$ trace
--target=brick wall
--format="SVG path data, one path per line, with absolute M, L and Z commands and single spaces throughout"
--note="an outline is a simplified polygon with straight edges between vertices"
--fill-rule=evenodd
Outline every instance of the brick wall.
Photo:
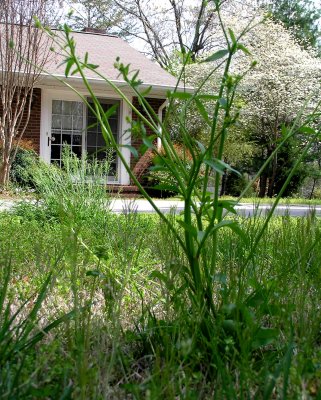
M 149 148 L 144 155 L 140 155 L 138 159 L 132 156 L 131 157 L 131 167 L 136 177 L 141 181 L 146 172 L 147 168 L 151 165 L 151 161 L 153 156 L 152 152 Z M 164 103 L 165 99 L 146 98 L 146 99 L 157 115 L 158 115 L 158 111 L 160 106 Z M 132 146 L 136 148 L 138 151 L 143 142 L 140 136 L 132 134 L 131 140 Z M 139 103 L 137 98 L 133 98 L 133 103 L 136 108 L 144 115 L 142 107 Z M 137 115 L 133 113 L 132 117 L 133 121 L 137 121 L 138 119 Z M 145 127 L 148 135 L 153 133 L 149 127 Z
M 32 142 L 35 150 L 39 155 L 40 149 L 40 133 L 41 111 L 41 89 L 38 88 L 34 89 L 31 107 L 31 112 L 29 122 L 23 138 Z
M 32 142 L 32 146 L 39 154 L 40 148 L 40 130 L 41 108 L 41 89 L 36 88 L 38 89 L 34 89 L 31 106 L 31 112 L 29 122 L 26 129 L 23 139 L 25 139 Z M 22 127 L 27 117 L 27 112 L 24 113 L 24 118 L 22 122 Z M 0 116 L 2 111 L 0 106 Z

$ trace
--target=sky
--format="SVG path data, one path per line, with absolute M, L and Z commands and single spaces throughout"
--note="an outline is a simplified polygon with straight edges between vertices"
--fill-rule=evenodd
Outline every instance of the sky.
M 76 5 L 77 0 L 60 0 L 63 4 L 62 12 L 66 14 L 72 9 L 74 13 L 81 13 L 81 12 L 80 8 Z M 144 51 L 144 41 L 140 39 L 134 39 L 130 41 L 130 42 L 133 47 L 140 51 Z M 185 4 L 188 5 L 193 5 L 197 4 L 200 0 L 185 0 Z M 321 10 L 321 0 L 313 0 L 315 7 Z M 158 5 L 160 4 L 160 0 L 149 0 L 149 4 L 154 5 L 152 4 Z M 161 4 L 164 5 L 169 0 L 162 0 Z M 321 18 L 319 24 L 320 26 L 320 30 L 321 28 Z M 241 4 L 243 0 L 240 0 Z

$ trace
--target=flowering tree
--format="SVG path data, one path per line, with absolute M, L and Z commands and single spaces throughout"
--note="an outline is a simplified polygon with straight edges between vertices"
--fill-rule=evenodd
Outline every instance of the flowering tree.
M 273 153 L 281 136 L 281 127 L 293 124 L 294 120 L 301 114 L 301 120 L 305 119 L 320 99 L 321 60 L 313 53 L 303 50 L 283 25 L 269 20 L 267 20 L 248 33 L 245 42 L 257 61 L 257 65 L 244 79 L 241 84 L 241 94 L 245 102 L 240 118 L 241 129 L 250 133 L 252 139 L 255 143 L 258 158 L 263 162 Z M 266 195 L 271 196 L 275 194 L 280 164 L 276 153 L 268 169 L 261 175 L 259 195 L 262 197 Z M 299 134 L 295 137 L 299 152 L 300 144 L 305 142 Z M 241 59 L 235 69 L 241 71 L 243 67 Z
M 282 126 L 291 126 L 296 118 L 301 114 L 301 121 L 308 115 L 320 99 L 321 60 L 313 53 L 303 50 L 290 33 L 282 24 L 269 19 L 264 19 L 263 15 L 253 10 L 253 29 L 249 29 L 247 33 L 242 40 L 246 47 L 251 52 L 252 56 L 239 55 L 235 60 L 231 70 L 231 79 L 238 79 L 241 75 L 234 104 L 234 122 L 226 142 L 225 155 L 226 161 L 235 165 L 241 165 L 249 171 L 256 172 L 274 152 L 280 140 L 282 133 Z M 259 193 L 262 197 L 266 195 L 271 196 L 278 192 L 286 176 L 287 169 L 290 169 L 295 160 L 296 154 L 304 144 L 304 137 L 299 133 L 287 143 L 287 147 L 275 154 L 271 162 L 261 176 Z M 186 66 L 185 77 L 187 85 L 197 87 L 205 78 L 213 67 L 213 63 L 199 63 Z M 196 136 L 200 135 L 204 141 L 208 135 L 208 128 L 197 112 L 189 110 L 188 122 L 190 134 Z M 240 19 L 236 14 L 225 13 L 224 17 L 226 23 L 233 31 L 236 36 L 243 30 L 248 21 Z M 217 93 L 219 70 L 217 74 L 212 74 L 201 89 L 204 94 Z M 212 105 L 211 101 L 204 101 L 204 106 L 210 114 Z M 250 67 L 251 61 L 256 63 L 255 68 Z M 218 31 L 215 33 L 219 38 L 223 33 Z M 304 105 L 309 98 L 309 106 Z

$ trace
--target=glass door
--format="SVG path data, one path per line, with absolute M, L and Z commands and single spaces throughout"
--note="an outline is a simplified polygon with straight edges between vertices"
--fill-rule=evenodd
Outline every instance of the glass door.
M 119 162 L 115 151 L 107 145 L 103 137 L 101 127 L 93 113 L 88 109 L 86 110 L 83 102 L 76 101 L 56 100 L 52 100 L 51 137 L 47 140 L 50 147 L 50 162 L 62 167 L 62 152 L 64 145 L 68 145 L 73 153 L 80 158 L 85 154 L 90 158 L 94 158 L 98 160 L 108 159 L 110 163 L 108 177 L 108 181 L 113 182 L 117 181 L 118 166 Z M 113 115 L 109 119 L 109 123 L 114 137 L 117 143 L 119 139 L 120 117 L 120 101 L 108 99 L 100 99 L 103 110 L 106 111 L 115 104 L 119 104 Z
M 52 100 L 52 114 L 51 135 L 51 139 L 50 162 L 61 166 L 62 149 L 64 145 L 70 146 L 72 152 L 81 157 L 83 151 L 84 141 L 83 133 L 84 131 L 84 107 L 82 102 L 59 100 Z

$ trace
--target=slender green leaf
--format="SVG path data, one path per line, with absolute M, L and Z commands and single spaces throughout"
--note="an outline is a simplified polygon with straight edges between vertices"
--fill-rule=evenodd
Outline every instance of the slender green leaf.
M 244 45 L 239 43 L 238 45 L 237 43 L 237 49 L 240 50 L 247 55 L 252 55 L 252 54 Z
M 121 145 L 121 147 L 128 149 L 135 158 L 138 158 L 139 156 L 139 154 L 136 148 L 130 145 Z
M 204 160 L 204 163 L 209 166 L 215 171 L 222 175 L 224 174 L 225 170 L 231 171 L 239 176 L 242 176 L 239 171 L 236 170 L 222 160 L 221 160 L 214 158 L 212 159 L 208 159 Z
M 186 92 L 170 92 L 170 97 L 173 99 L 186 100 L 190 99 L 193 95 L 193 94 Z
M 94 70 L 98 68 L 99 66 L 100 65 L 92 64 L 87 64 L 86 66 L 89 68 Z
M 197 95 L 196 97 L 201 100 L 217 100 L 218 98 L 218 96 L 217 95 L 203 94 L 199 94 L 201 95 Z
M 221 200 L 218 202 L 218 206 L 223 208 L 234 214 L 237 214 L 235 207 L 238 203 L 237 201 L 227 200 Z
M 186 231 L 192 234 L 193 237 L 197 238 L 198 234 L 197 230 L 196 229 L 193 225 L 188 224 L 181 220 L 178 220 L 178 224 L 182 226 L 184 229 Z
M 206 150 L 205 146 L 199 141 L 195 140 L 195 142 L 200 150 L 201 154 L 205 154 Z
M 310 135 L 315 135 L 316 133 L 315 129 L 312 128 L 307 126 L 302 126 L 301 128 L 300 126 L 299 132 L 302 133 Z
M 153 136 L 146 136 L 142 138 L 142 140 L 145 146 L 150 149 L 155 149 L 154 141 L 155 139 L 155 135 L 151 135 Z
M 75 63 L 73 58 L 71 58 L 73 57 L 69 58 L 65 61 L 66 65 L 65 70 L 65 76 L 68 77 L 69 75 L 69 73 L 74 64 Z
M 225 56 L 229 54 L 229 50 L 225 49 L 223 50 L 218 50 L 218 51 L 214 53 L 203 61 L 201 62 L 211 62 L 216 61 L 220 59 L 225 57 Z
M 232 29 L 230 28 L 228 28 L 228 31 L 233 44 L 236 44 L 236 38 L 234 33 Z
M 201 116 L 202 116 L 204 120 L 207 124 L 209 126 L 211 126 L 211 121 L 205 107 L 204 106 L 201 101 L 196 98 L 194 99 L 195 103 Z
M 270 344 L 276 341 L 279 335 L 279 331 L 278 329 L 266 328 L 262 328 L 261 326 L 255 334 L 253 339 L 252 346 L 252 351 Z

